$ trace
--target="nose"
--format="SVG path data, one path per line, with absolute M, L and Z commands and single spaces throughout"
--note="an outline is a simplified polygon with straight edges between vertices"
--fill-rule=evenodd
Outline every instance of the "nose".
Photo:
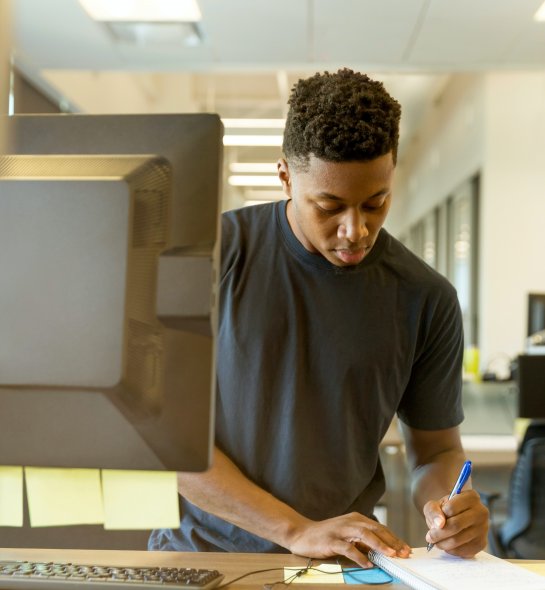
M 361 210 L 354 208 L 347 211 L 338 227 L 338 237 L 342 239 L 346 239 L 352 243 L 359 243 L 365 237 L 369 235 L 369 232 L 366 225 L 366 216 Z

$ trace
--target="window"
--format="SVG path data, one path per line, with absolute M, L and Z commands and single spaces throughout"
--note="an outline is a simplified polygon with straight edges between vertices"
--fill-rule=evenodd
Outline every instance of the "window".
M 477 303 L 478 297 L 478 256 L 478 177 L 466 182 L 458 188 L 448 200 L 448 229 L 447 252 L 447 277 L 457 290 L 463 317 L 465 340 L 466 347 L 478 347 Z

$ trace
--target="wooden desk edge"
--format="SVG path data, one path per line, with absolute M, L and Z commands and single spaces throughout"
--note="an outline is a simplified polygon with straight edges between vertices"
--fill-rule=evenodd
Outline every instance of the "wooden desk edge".
M 211 569 L 216 569 L 224 575 L 224 583 L 253 571 L 271 569 L 270 571 L 252 575 L 229 586 L 230 589 L 263 589 L 263 585 L 282 581 L 284 567 L 304 567 L 309 562 L 307 558 L 289 554 L 225 553 L 202 553 L 192 552 L 93 550 L 49 549 L 30 549 L 0 548 L 0 560 L 54 561 L 117 566 L 144 566 L 189 567 Z M 338 584 L 304 584 L 305 590 L 324 590 L 338 588 Z M 317 565 L 328 560 L 313 559 L 313 563 Z M 403 585 L 397 585 L 395 590 L 407 588 Z M 361 585 L 362 588 L 370 585 Z
M 230 586 L 231 589 L 242 588 L 246 590 L 250 588 L 262 589 L 264 584 L 272 583 L 282 580 L 284 566 L 303 567 L 307 564 L 307 558 L 289 554 L 225 553 L 204 553 L 190 552 L 95 550 L 57 549 L 34 549 L 0 548 L 0 560 L 59 561 L 102 565 L 135 566 L 192 567 L 198 568 L 216 569 L 222 573 L 226 582 L 246 573 L 270 568 L 274 570 L 250 576 Z M 331 588 L 338 588 L 338 584 L 311 584 L 305 583 L 305 590 L 325 590 Z M 527 564 L 544 562 L 537 560 L 514 560 L 515 563 Z M 397 585 L 396 590 L 408 588 L 404 585 Z M 320 564 L 321 560 L 315 559 L 313 564 Z M 365 588 L 371 585 L 360 585 Z

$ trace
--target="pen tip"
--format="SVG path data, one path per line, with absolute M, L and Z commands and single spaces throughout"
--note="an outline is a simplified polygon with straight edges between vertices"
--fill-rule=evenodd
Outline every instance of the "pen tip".
M 433 548 L 433 544 L 429 543 L 427 545 L 427 552 L 428 552 Z

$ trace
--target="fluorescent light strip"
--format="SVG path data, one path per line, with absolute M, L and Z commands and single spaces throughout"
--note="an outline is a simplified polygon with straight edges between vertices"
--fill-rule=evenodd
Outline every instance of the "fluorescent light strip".
M 263 186 L 268 187 L 273 186 L 277 186 L 280 188 L 281 184 L 279 178 L 276 176 L 267 176 L 237 175 L 233 175 L 228 177 L 228 183 L 232 186 Z
M 279 200 L 287 198 L 280 186 L 276 189 L 266 188 L 251 188 L 249 187 L 244 189 L 244 197 L 246 200 L 263 201 Z
M 545 22 L 545 1 L 534 15 L 534 20 L 541 22 Z
M 269 202 L 275 201 L 278 199 L 273 199 L 269 200 L 245 200 L 243 204 L 243 208 L 244 207 L 259 205 L 265 204 Z
M 285 126 L 285 119 L 245 119 L 225 118 L 221 120 L 225 128 L 249 128 L 272 129 L 283 129 Z
M 223 140 L 223 146 L 282 146 L 283 135 L 224 135 Z
M 78 0 L 89 16 L 95 20 L 103 22 L 193 22 L 200 21 L 202 16 L 196 0 Z
M 262 173 L 275 174 L 277 171 L 277 163 L 252 163 L 234 162 L 229 165 L 230 172 L 237 174 L 248 174 L 246 173 L 255 174 Z

